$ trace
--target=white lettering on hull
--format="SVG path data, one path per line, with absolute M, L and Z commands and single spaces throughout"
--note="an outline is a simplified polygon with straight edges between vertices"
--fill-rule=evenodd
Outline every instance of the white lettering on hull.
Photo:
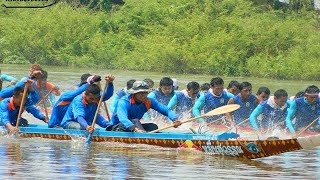
M 241 146 L 223 146 L 220 144 L 221 145 L 214 146 L 210 145 L 202 146 L 202 148 L 206 154 L 215 155 L 213 154 L 224 155 L 239 156 L 239 154 L 243 154 L 244 153 L 241 148 Z

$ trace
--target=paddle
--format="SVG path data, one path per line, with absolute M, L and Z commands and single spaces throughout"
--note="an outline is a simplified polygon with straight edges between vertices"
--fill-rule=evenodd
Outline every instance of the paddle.
M 193 121 L 200 118 L 211 116 L 222 114 L 229 112 L 235 111 L 236 110 L 240 108 L 240 105 L 236 104 L 232 104 L 228 105 L 222 106 L 210 111 L 207 113 L 200 116 L 188 119 L 181 122 L 181 124 L 182 124 Z M 148 132 L 150 133 L 153 133 L 161 131 L 169 128 L 174 127 L 174 125 L 170 125 L 153 131 Z
M 314 120 L 307 126 L 296 135 L 296 137 L 299 137 L 302 133 L 310 128 L 320 117 L 320 116 L 318 117 Z
M 103 101 L 104 106 L 107 116 L 108 120 L 110 121 L 110 117 L 107 105 L 105 101 Z M 101 91 L 101 84 L 99 80 L 98 85 Z
M 40 105 L 43 101 L 45 101 L 52 92 L 54 90 L 49 91 L 46 95 L 45 95 L 43 99 L 42 99 L 35 105 L 36 107 Z
M 42 89 L 42 84 L 40 83 L 42 83 L 40 79 L 38 82 L 40 87 L 40 91 L 41 99 L 45 99 L 44 94 L 43 87 Z M 42 103 L 44 107 L 45 113 L 47 120 L 49 119 L 48 111 L 46 106 L 46 102 L 44 101 L 42 101 Z
M 24 106 L 26 99 L 26 97 L 28 86 L 26 83 L 24 86 L 24 89 L 23 94 L 19 110 L 18 115 L 16 122 L 16 128 L 18 128 L 20 119 L 21 119 L 22 111 L 23 113 Z
M 94 128 L 94 127 L 97 117 L 101 104 L 103 100 L 106 89 L 108 85 L 108 83 L 106 83 L 106 84 L 103 91 L 98 104 L 97 109 L 95 113 L 95 115 L 91 126 Z M 92 133 L 89 133 L 87 140 L 85 142 L 87 145 L 91 143 Z

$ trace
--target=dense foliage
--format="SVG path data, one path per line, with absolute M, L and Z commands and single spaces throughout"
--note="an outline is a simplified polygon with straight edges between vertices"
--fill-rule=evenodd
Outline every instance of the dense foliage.
M 79 0 L 70 1 L 66 0 L 48 8 L 38 9 L 10 9 L 0 8 L 0 63 L 37 63 L 49 65 L 68 66 L 97 66 L 105 68 L 184 73 L 207 73 L 216 75 L 265 77 L 285 79 L 299 79 L 320 80 L 320 20 L 318 12 L 302 1 L 284 6 L 275 5 L 275 3 L 257 0 L 183 0 L 175 1 L 147 0 L 127 1 L 123 4 L 122 0 Z

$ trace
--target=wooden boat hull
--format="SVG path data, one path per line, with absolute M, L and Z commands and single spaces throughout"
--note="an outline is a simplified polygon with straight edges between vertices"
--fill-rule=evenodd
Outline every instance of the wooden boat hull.
M 220 155 L 236 157 L 247 159 L 253 159 L 276 155 L 281 153 L 294 151 L 302 149 L 316 147 L 320 145 L 320 135 L 317 135 L 305 137 L 300 137 L 296 139 L 286 139 L 264 140 L 243 140 L 239 139 L 223 140 L 223 136 L 220 137 L 215 135 L 207 134 L 195 134 L 171 133 L 142 133 L 120 132 L 110 132 L 103 129 L 96 129 L 92 137 L 92 142 L 116 142 L 134 144 L 144 144 L 164 147 L 177 148 L 181 147 L 183 144 L 187 143 L 210 155 Z M 21 136 L 27 138 L 32 138 L 36 137 L 61 140 L 71 140 L 71 136 L 80 136 L 87 137 L 86 131 L 82 130 L 68 130 L 52 128 L 48 128 L 43 125 L 30 125 L 30 127 L 21 127 L 20 130 Z

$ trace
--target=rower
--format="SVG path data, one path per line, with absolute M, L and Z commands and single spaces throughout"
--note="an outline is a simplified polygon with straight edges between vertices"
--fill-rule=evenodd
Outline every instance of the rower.
M 0 125 L 4 125 L 10 132 L 16 132 L 19 130 L 15 127 L 17 121 L 19 109 L 22 100 L 24 88 L 22 87 L 16 87 L 13 92 L 13 96 L 9 98 L 5 98 L 4 100 L 0 102 Z M 38 110 L 35 106 L 31 104 L 29 100 L 27 99 L 25 104 L 24 105 L 26 111 L 30 113 L 35 117 L 45 122 L 47 124 L 48 120 L 45 115 Z M 28 122 L 26 119 L 22 118 L 19 121 L 19 126 L 28 126 Z M 27 80 L 26 79 L 25 84 L 29 89 L 31 88 L 32 80 Z
M 235 123 L 238 124 L 245 120 L 249 118 L 250 115 L 255 108 L 258 104 L 259 102 L 257 98 L 252 93 L 252 87 L 251 83 L 247 82 L 242 82 L 238 87 L 240 91 L 240 93 L 232 98 L 228 101 L 228 104 L 239 104 L 240 106 L 241 107 L 237 110 L 233 112 L 234 118 Z M 227 117 L 231 123 L 232 122 L 233 122 L 231 115 L 231 113 L 227 113 Z
M 151 98 L 156 99 L 156 100 L 164 105 L 168 105 L 168 104 L 170 100 L 174 95 L 175 93 L 173 85 L 173 80 L 169 77 L 163 77 L 160 81 L 160 83 L 159 88 L 149 93 L 148 97 Z
M 210 84 L 210 88 L 208 92 L 200 96 L 195 103 L 193 107 L 192 112 L 194 117 L 197 117 L 201 115 L 201 111 L 202 107 L 204 109 L 204 113 L 206 113 L 216 108 L 226 105 L 230 98 L 234 97 L 231 93 L 227 93 L 224 89 L 224 83 L 223 79 L 219 77 L 214 77 L 216 78 L 212 78 Z M 212 116 L 209 118 L 205 118 L 210 121 L 219 119 L 223 117 L 223 115 L 215 115 L 217 116 Z M 197 122 L 203 122 L 204 120 L 203 118 L 199 118 Z
M 240 91 L 239 88 L 240 84 L 239 82 L 235 80 L 231 80 L 229 83 L 227 88 L 225 89 L 224 90 L 234 95 L 234 96 L 238 95 Z
M 187 89 L 185 89 L 179 92 L 176 92 L 174 96 L 171 99 L 167 107 L 172 110 L 175 109 L 174 112 L 179 116 L 180 116 L 185 112 L 191 110 L 196 100 L 200 97 L 200 93 L 199 90 L 200 86 L 198 82 L 192 81 L 187 84 Z
M 270 91 L 268 87 L 265 87 L 263 86 L 259 88 L 256 94 L 257 99 L 259 100 L 259 103 L 263 103 L 262 102 L 267 100 L 268 98 L 269 100 L 270 92 Z
M 163 77 L 160 81 L 159 88 L 155 90 L 154 90 L 148 94 L 148 97 L 156 100 L 162 104 L 166 106 L 167 106 L 170 100 L 175 94 L 175 92 L 173 84 L 174 83 L 172 79 L 169 77 Z M 157 112 L 153 110 L 151 110 L 144 116 L 148 119 L 159 117 L 163 116 Z
M 176 114 L 164 105 L 152 98 L 148 97 L 147 98 L 148 94 L 151 90 L 147 84 L 143 81 L 136 81 L 133 86 L 128 92 L 130 94 L 125 96 L 120 99 L 113 115 L 112 116 L 110 124 L 106 129 L 108 131 L 142 132 L 147 132 L 152 131 L 158 129 L 157 125 L 153 123 L 141 123 L 140 121 L 143 116 L 149 109 L 153 109 L 167 117 L 173 121 L 175 127 L 181 126 L 181 122 L 177 120 Z
M 210 87 L 210 84 L 208 83 L 204 83 L 200 86 L 200 90 L 201 94 L 204 94 L 209 91 Z
M 287 109 L 290 105 L 290 100 L 288 99 L 288 95 L 286 91 L 282 89 L 278 89 L 280 90 L 275 91 L 274 96 L 269 97 L 269 99 L 263 102 L 257 106 L 251 114 L 249 118 L 251 124 L 254 130 L 258 131 L 260 127 L 260 129 L 265 129 L 277 124 L 279 125 L 283 124 L 285 123 L 283 123 L 287 114 Z M 257 121 L 257 117 L 261 114 L 263 114 L 263 116 L 259 127 L 258 128 Z
M 296 99 L 292 102 L 290 107 L 288 110 L 288 114 L 286 118 L 286 124 L 290 132 L 291 133 L 295 133 L 295 131 L 307 126 L 308 125 L 314 120 L 316 120 L 320 115 L 320 104 L 319 93 L 319 89 L 316 85 L 312 85 L 308 87 L 307 87 L 305 91 L 304 96 Z M 296 120 L 294 125 L 293 126 L 292 121 L 295 116 Z M 319 118 L 318 124 L 320 124 L 320 120 Z
M 59 98 L 55 104 L 52 110 L 51 116 L 49 121 L 48 126 L 50 128 L 59 127 L 68 108 L 70 104 L 74 98 L 82 93 L 87 89 L 88 85 L 88 84 L 92 84 L 101 81 L 101 77 L 96 75 L 92 76 L 92 75 L 86 78 L 88 79 L 80 84 L 80 87 L 75 90 L 70 90 L 63 93 Z M 82 75 L 81 78 L 84 77 L 86 77 L 86 73 L 85 75 Z
M 60 126 L 65 129 L 84 129 L 91 133 L 95 130 L 92 124 L 95 114 L 97 110 L 99 100 L 101 96 L 100 87 L 96 84 L 89 84 L 84 93 L 77 96 L 73 99 L 65 114 Z M 113 94 L 114 90 L 113 82 L 114 76 L 110 74 L 105 76 L 106 84 L 108 84 L 106 91 L 101 93 L 105 93 L 103 100 L 104 101 L 108 100 Z M 100 126 L 104 128 L 108 125 L 108 121 L 102 116 L 99 113 L 97 116 L 96 123 Z
M 42 69 L 39 64 L 33 64 L 30 66 L 29 73 L 26 77 L 24 77 L 17 83 L 13 86 L 12 86 L 2 89 L 2 91 L 0 91 L 0 101 L 5 98 L 11 97 L 13 94 L 13 90 L 17 87 L 23 87 L 24 85 L 24 81 L 31 78 L 36 81 L 33 82 L 33 89 L 31 90 L 36 90 L 37 94 L 39 94 L 37 90 L 39 86 L 35 86 L 39 84 L 38 81 L 45 81 L 45 87 L 49 90 L 47 91 L 52 91 L 53 94 L 57 96 L 61 95 L 60 94 L 59 88 L 51 83 L 46 81 L 47 76 L 47 72 L 43 70 Z M 37 96 L 32 98 L 34 104 L 35 104 L 40 100 L 40 96 Z

